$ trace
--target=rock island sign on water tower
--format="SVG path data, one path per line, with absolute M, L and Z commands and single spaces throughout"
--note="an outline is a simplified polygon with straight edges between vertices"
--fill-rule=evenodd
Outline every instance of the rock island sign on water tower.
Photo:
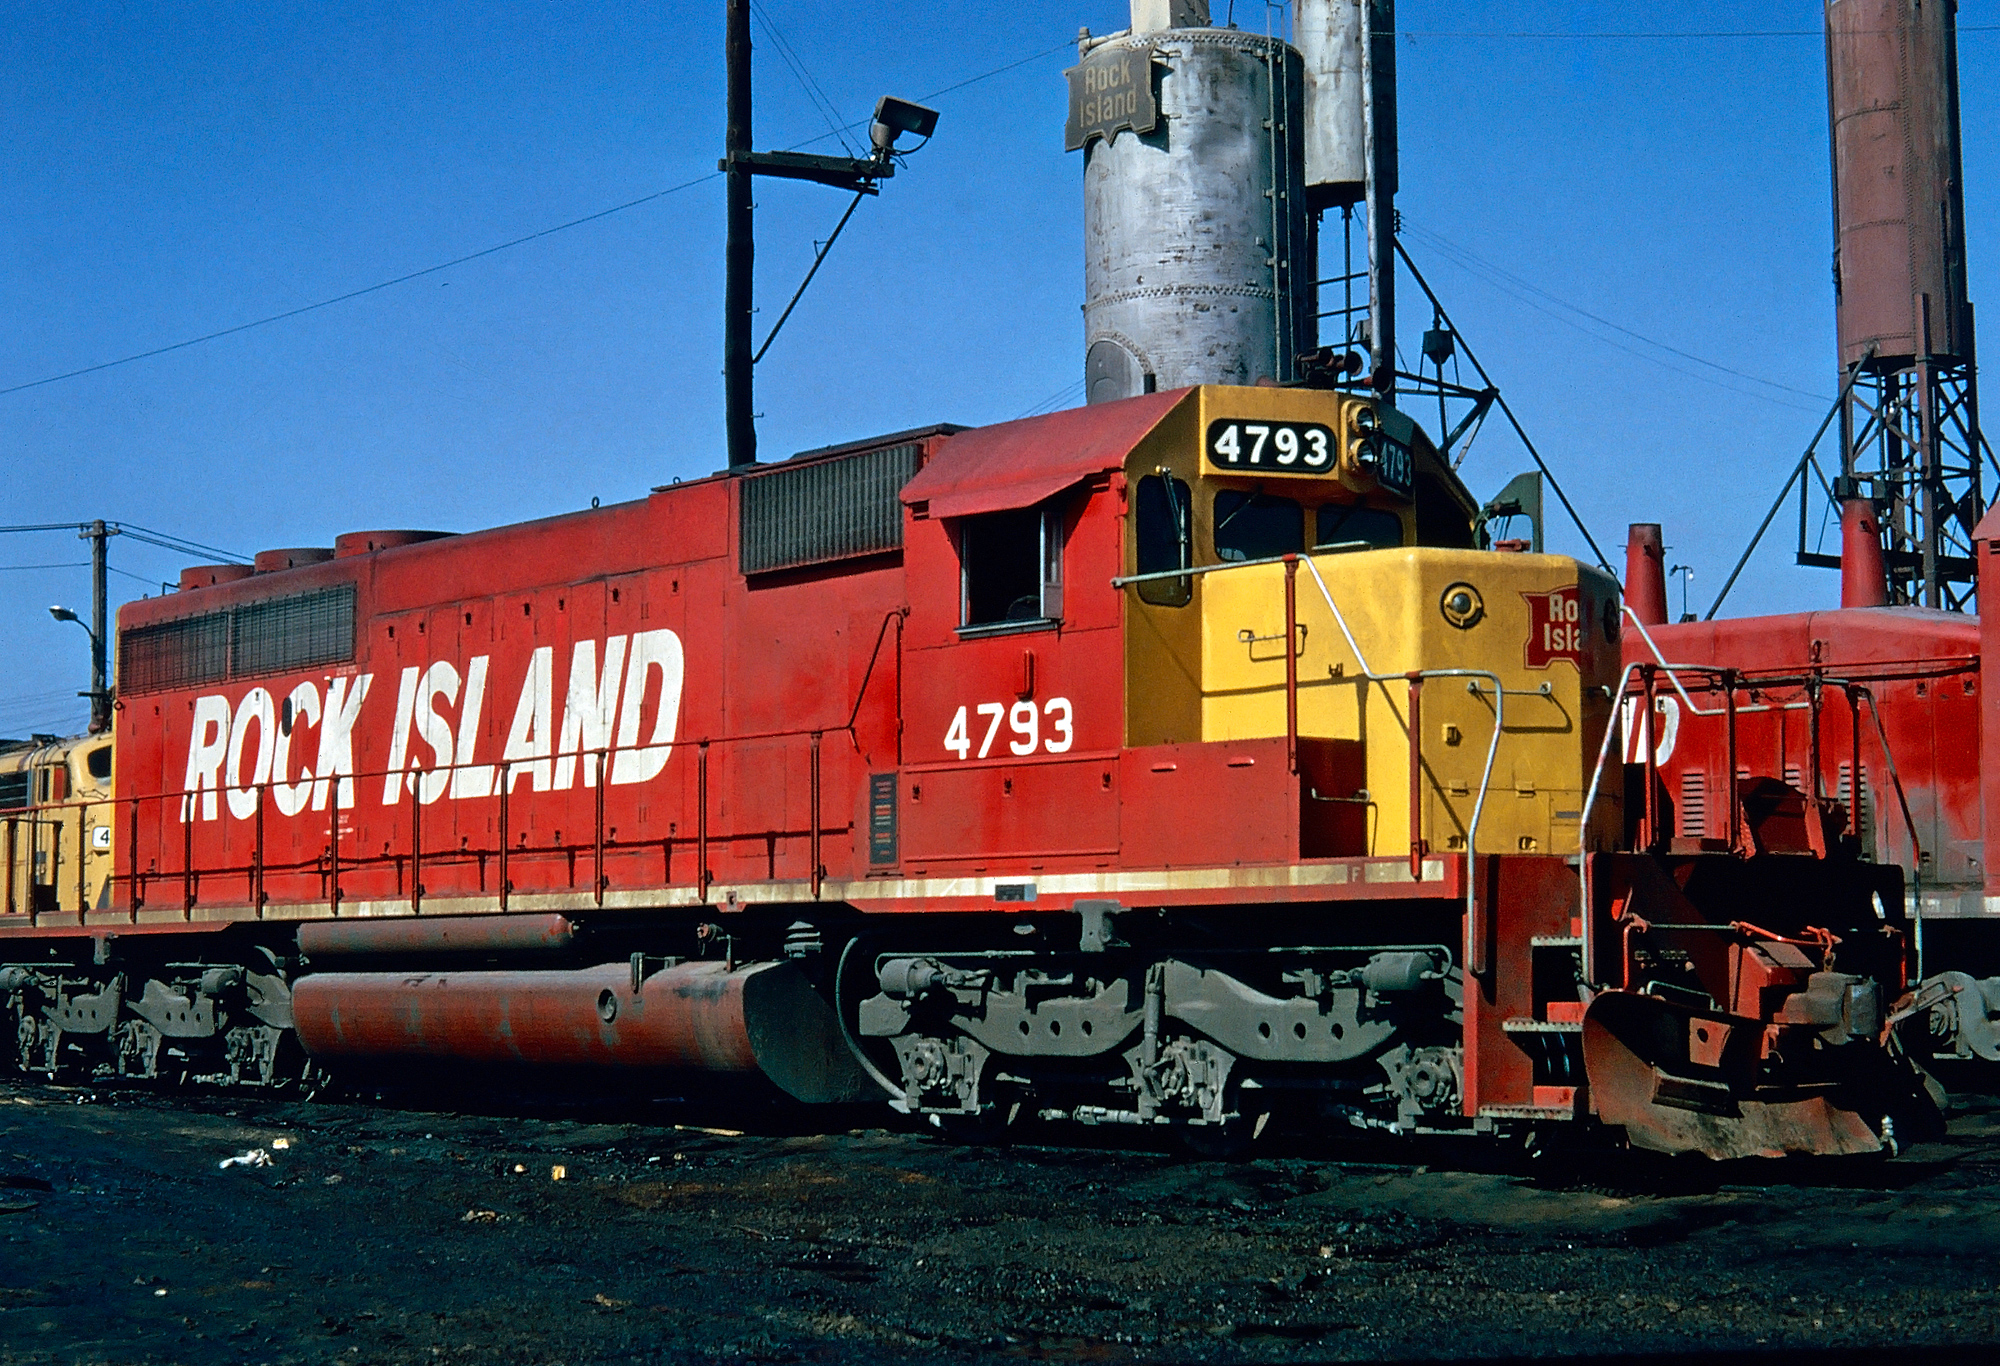
M 1082 149 L 1094 137 L 1114 138 L 1120 130 L 1149 133 L 1157 126 L 1158 110 L 1151 79 L 1154 50 L 1109 47 L 1096 50 L 1065 72 L 1069 87 L 1069 106 L 1065 134 L 1065 151 Z

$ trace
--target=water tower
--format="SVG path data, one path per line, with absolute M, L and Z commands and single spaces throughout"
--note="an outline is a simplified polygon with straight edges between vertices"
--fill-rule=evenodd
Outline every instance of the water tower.
M 1336 281 L 1351 301 L 1355 280 L 1367 279 L 1366 306 L 1338 310 L 1349 322 L 1341 343 L 1366 335 L 1368 380 L 1386 396 L 1394 387 L 1392 200 L 1395 174 L 1392 0 L 1296 0 L 1292 39 L 1212 24 L 1208 0 L 1132 0 L 1128 31 L 1080 38 L 1079 62 L 1071 71 L 1066 147 L 1084 152 L 1086 392 L 1091 403 L 1192 384 L 1298 380 L 1302 357 L 1320 345 L 1318 233 L 1322 215 L 1337 206 L 1350 229 L 1358 206 L 1366 228 L 1368 267 Z
M 1954 0 L 1828 0 L 1825 11 L 1834 195 L 1834 274 L 1843 401 L 1839 410 L 1842 473 L 1835 495 L 1844 501 L 1871 499 L 1878 511 L 1891 601 L 1957 609 L 1969 606 L 1975 578 L 1969 534 L 1984 509 L 1980 465 L 1984 447 L 1977 419 L 1973 312 L 1967 293 Z

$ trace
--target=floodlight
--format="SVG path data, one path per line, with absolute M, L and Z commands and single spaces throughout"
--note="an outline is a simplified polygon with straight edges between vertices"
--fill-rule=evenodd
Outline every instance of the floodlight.
M 937 111 L 896 97 L 884 96 L 878 101 L 871 130 L 871 141 L 878 153 L 892 150 L 898 136 L 906 132 L 926 140 L 933 134 L 939 116 Z

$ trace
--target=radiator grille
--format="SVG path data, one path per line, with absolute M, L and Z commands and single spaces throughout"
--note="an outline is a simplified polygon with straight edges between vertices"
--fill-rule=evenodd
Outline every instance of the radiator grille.
M 227 673 L 230 632 L 228 612 L 214 612 L 120 632 L 117 682 L 120 692 L 130 694 L 201 685 L 222 680 Z
M 920 447 L 911 443 L 747 477 L 740 489 L 740 569 L 746 575 L 813 565 L 898 549 L 903 545 L 900 490 L 917 471 Z
M 1680 778 L 1679 826 L 1682 837 L 1699 839 L 1706 836 L 1706 795 L 1705 774 L 1700 772 L 1684 772 Z
M 355 634 L 355 589 L 351 583 L 329 589 L 242 605 L 232 613 L 231 675 L 238 676 L 290 671 L 353 659 Z
M 1843 761 L 1839 767 L 1840 797 L 1851 813 L 1854 827 L 1866 848 L 1872 849 L 1874 829 L 1871 795 L 1864 768 L 1861 782 L 1857 793 L 1851 764 Z
M 283 672 L 348 661 L 354 658 L 356 591 L 352 583 L 123 631 L 119 638 L 118 688 L 127 695 L 203 685 L 231 678 Z

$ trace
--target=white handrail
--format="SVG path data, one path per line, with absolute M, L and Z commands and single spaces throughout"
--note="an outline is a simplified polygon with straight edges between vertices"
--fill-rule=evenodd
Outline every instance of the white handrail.
M 1497 672 L 1473 669 L 1434 669 L 1391 674 L 1376 673 L 1368 665 L 1349 626 L 1310 556 L 1298 557 L 1312 575 L 1365 679 L 1377 683 L 1413 678 L 1456 677 L 1490 680 L 1494 688 L 1495 721 L 1475 804 L 1467 825 L 1466 844 L 1464 955 L 1463 964 L 1469 972 L 1475 957 L 1473 940 L 1476 916 L 1476 834 L 1489 789 L 1500 737 L 1503 730 L 1504 684 Z M 1412 735 L 1412 761 L 1422 769 L 1421 735 Z M 1476 680 L 1468 686 L 1475 695 L 1479 692 Z
M 1613 705 L 1581 813 L 1579 833 L 1578 868 L 1581 891 L 1581 946 L 1582 966 L 1587 985 L 1593 985 L 1595 940 L 1592 887 L 1589 859 L 1589 834 L 1592 814 L 1612 740 L 1620 731 L 1623 699 L 1632 675 L 1642 666 L 1631 663 L 1625 667 L 1613 696 Z M 1654 742 L 1652 715 L 1646 715 L 1646 745 L 1651 746 Z

